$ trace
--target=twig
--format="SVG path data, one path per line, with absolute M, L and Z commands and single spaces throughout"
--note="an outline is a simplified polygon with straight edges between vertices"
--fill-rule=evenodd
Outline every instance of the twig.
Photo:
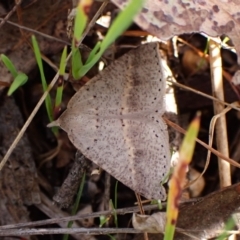
M 171 80 L 170 81 L 169 77 L 167 81 L 173 84 L 174 85 L 175 85 L 188 91 L 190 91 L 202 96 L 210 99 L 216 102 L 220 103 L 229 107 L 231 107 L 236 110 L 239 111 L 240 111 L 240 108 L 235 106 L 234 104 L 230 103 L 228 103 L 222 100 L 215 97 L 209 95 L 200 91 L 184 85 L 177 82 L 175 82 Z
M 135 193 L 137 200 L 139 208 L 141 215 L 145 215 L 145 214 L 142 203 L 141 198 L 141 196 L 137 193 L 135 191 Z M 144 240 L 149 240 L 148 235 L 148 233 L 146 232 L 144 232 Z
M 134 228 L 60 228 L 44 228 L 42 229 L 19 229 L 0 230 L 0 236 L 22 236 L 39 235 L 60 234 L 74 234 L 95 235 L 112 234 L 114 233 L 119 234 L 130 233 L 132 234 L 141 233 L 141 231 L 133 229 Z
M 217 120 L 220 116 L 225 114 L 232 109 L 231 107 L 227 107 L 220 113 L 214 116 L 211 120 L 209 130 L 209 141 L 208 143 L 211 148 L 212 146 L 214 133 L 215 125 Z M 203 177 L 203 175 L 206 171 L 208 167 L 210 162 L 211 152 L 209 149 L 207 154 L 206 161 L 206 162 L 203 170 L 199 176 L 195 179 L 188 183 L 185 187 L 186 188 L 188 187 L 197 181 L 201 178 Z M 238 106 L 238 102 L 236 102 L 237 107 Z
M 227 157 L 220 152 L 215 149 L 211 147 L 207 144 L 200 140 L 201 139 L 196 138 L 195 140 L 204 147 L 209 150 L 214 154 L 219 157 L 228 162 L 234 166 L 240 168 L 240 164 L 232 159 L 228 157 Z M 186 134 L 186 130 L 185 130 L 176 124 L 172 122 L 165 117 L 163 115 L 163 118 L 168 125 L 172 127 L 178 131 L 183 134 Z
M 220 44 L 215 41 L 211 40 L 209 42 L 209 52 L 210 62 L 211 76 L 213 96 L 224 101 L 223 81 L 222 74 L 222 62 L 220 50 Z M 218 150 L 226 156 L 229 156 L 228 141 L 226 125 L 226 119 L 225 115 L 221 115 L 218 120 L 216 124 L 216 138 L 217 146 Z M 231 177 L 230 164 L 225 161 L 223 161 L 219 156 L 218 161 L 220 181 L 220 188 L 225 187 L 231 185 Z M 213 103 L 215 116 L 220 113 L 224 110 L 224 105 L 216 102 Z
M 86 36 L 87 34 L 94 25 L 100 15 L 105 7 L 106 7 L 109 2 L 109 0 L 105 0 L 107 1 L 104 1 L 96 13 L 92 19 L 89 23 L 86 29 L 82 35 L 79 41 L 78 46 L 80 45 L 80 44 Z
M 11 16 L 16 10 L 19 5 L 21 4 L 22 0 L 16 0 L 16 4 L 15 5 L 12 9 L 6 16 L 4 16 L 6 17 L 1 19 L 0 27 L 0 29 L 3 25 Z
M 40 107 L 44 101 L 46 97 L 49 93 L 49 92 L 57 81 L 59 76 L 59 73 L 57 73 L 53 79 L 48 87 L 46 92 L 44 92 L 44 93 L 34 109 L 25 123 L 15 139 L 13 143 L 12 143 L 4 157 L 0 163 L 0 171 L 1 171 L 11 154 L 18 143 L 22 137 L 26 130 L 30 124 L 32 120 L 38 111 Z
M 35 206 L 41 211 L 49 217 L 58 217 L 69 216 L 69 214 L 60 210 L 56 205 L 53 205 L 52 201 L 46 196 L 42 193 L 40 191 L 41 197 L 41 203 L 36 205 Z M 77 240 L 82 240 L 82 237 L 78 235 L 73 235 L 71 236 Z M 57 224 L 63 228 L 65 228 L 67 225 L 67 223 L 63 222 L 61 223 Z M 73 224 L 73 225 L 74 228 L 79 227 L 77 228 L 81 227 L 78 223 L 78 222 L 75 221 Z
M 139 207 L 128 207 L 130 208 L 117 209 L 92 213 L 77 215 L 78 216 L 62 217 L 54 218 L 46 220 L 40 220 L 38 221 L 25 223 L 11 224 L 0 226 L 0 230 L 12 229 L 14 228 L 33 227 L 53 224 L 61 222 L 73 221 L 81 219 L 93 218 L 102 216 L 103 215 L 108 215 L 112 214 L 113 215 L 115 213 L 119 215 L 123 215 L 136 212 L 139 212 Z M 155 204 L 156 205 L 150 205 L 144 206 L 144 210 L 147 211 L 157 209 L 159 209 L 159 206 Z M 201 198 L 197 198 L 199 199 L 193 199 L 186 201 L 185 201 L 181 203 L 191 202 L 195 202 L 201 200 Z M 162 206 L 164 207 L 167 205 L 164 203 L 162 203 Z
M 43 102 L 47 96 L 49 92 L 57 81 L 59 76 L 59 72 L 57 72 L 55 76 L 51 82 L 47 90 L 43 95 L 36 106 L 24 125 L 17 136 L 14 141 L 11 145 L 4 157 L 0 163 L 0 172 L 7 161 L 13 151 L 15 147 L 18 143 L 25 132 L 27 128 L 36 114 L 40 107 Z M 109 1 L 105 1 L 100 7 L 101 11 L 103 10 L 103 6 L 105 7 L 108 2 Z M 86 36 L 88 31 L 90 30 L 90 27 L 86 27 L 88 28 L 84 31 L 83 36 Z M 72 52 L 70 52 L 66 60 L 67 61 L 70 59 Z M 93 20 L 95 21 L 95 16 L 89 25 L 91 24 L 91 28 L 93 25 Z M 81 38 L 79 42 L 79 47 L 82 42 L 83 38 Z M 96 15 L 97 15 L 101 13 L 99 10 Z
M 27 27 L 21 25 L 17 23 L 11 22 L 13 21 L 6 20 L 6 24 L 7 23 L 14 26 L 19 28 L 41 36 L 51 40 L 57 41 L 66 45 L 69 45 L 70 47 L 71 43 L 58 38 L 52 36 L 41 32 Z M 0 18 L 0 20 L 3 20 L 3 18 Z

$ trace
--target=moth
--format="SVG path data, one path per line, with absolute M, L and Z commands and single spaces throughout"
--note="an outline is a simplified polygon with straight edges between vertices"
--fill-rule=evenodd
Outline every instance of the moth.
M 67 132 L 69 138 L 74 145 L 78 149 L 88 158 L 111 175 L 124 184 L 141 195 L 149 199 L 166 199 L 166 192 L 161 182 L 170 170 L 170 151 L 167 127 L 162 117 L 165 110 L 165 99 L 166 77 L 158 47 L 158 43 L 152 42 L 141 46 L 129 52 L 115 61 L 96 76 L 86 83 L 72 98 L 69 102 L 67 108 L 58 120 L 50 124 L 52 126 L 58 126 Z

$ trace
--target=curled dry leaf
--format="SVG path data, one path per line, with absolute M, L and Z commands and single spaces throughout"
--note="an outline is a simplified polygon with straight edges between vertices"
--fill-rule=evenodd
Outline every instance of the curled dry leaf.
M 202 175 L 201 177 L 200 175 L 202 174 L 197 171 L 197 170 L 190 167 L 188 174 L 189 180 L 192 181 L 197 180 L 195 179 L 199 178 L 196 182 L 192 183 L 189 187 L 190 192 L 191 196 L 192 197 L 196 197 L 200 196 L 200 195 L 202 192 L 205 186 L 205 180 Z M 198 177 L 200 176 L 200 178 Z
M 176 35 L 195 32 L 203 32 L 214 37 L 224 34 L 228 35 L 232 40 L 239 56 L 240 51 L 239 38 L 240 12 L 239 8 L 240 0 L 201 0 L 197 1 L 175 0 L 170 1 L 146 0 L 145 5 L 140 14 L 135 18 L 135 22 L 143 29 L 163 40 L 166 40 Z M 128 4 L 129 0 L 112 0 L 112 2 L 122 9 Z
M 133 214 L 133 218 L 132 220 L 133 226 L 135 229 L 150 233 L 161 233 L 164 231 L 166 222 L 166 213 L 164 212 L 159 212 L 151 215 L 145 215 Z
M 240 70 L 236 71 L 236 72 L 233 77 L 232 79 L 232 83 L 236 86 L 239 87 L 240 85 Z

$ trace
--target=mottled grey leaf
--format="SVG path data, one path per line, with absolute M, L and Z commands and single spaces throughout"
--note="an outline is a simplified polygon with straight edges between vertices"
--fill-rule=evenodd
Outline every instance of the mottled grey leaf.
M 218 36 L 224 34 L 228 35 L 232 39 L 239 57 L 240 51 L 240 47 L 239 43 L 240 37 L 239 31 L 240 21 L 240 8 L 239 10 L 240 0 L 197 0 L 193 1 L 183 0 L 146 0 L 145 5 L 140 14 L 135 19 L 135 21 L 140 27 L 161 39 L 166 40 L 176 35 L 195 32 L 203 32 L 211 36 Z M 112 0 L 112 2 L 122 9 L 126 6 L 129 0 Z

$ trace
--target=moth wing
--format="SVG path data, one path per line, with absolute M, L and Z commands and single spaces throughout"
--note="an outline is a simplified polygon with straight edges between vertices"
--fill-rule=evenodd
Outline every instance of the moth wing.
M 170 169 L 170 155 L 168 134 L 166 125 L 160 116 L 156 114 L 142 119 L 98 119 L 92 118 L 87 115 L 76 116 L 67 110 L 63 115 L 60 122 L 60 126 L 68 133 L 69 138 L 72 142 L 84 155 L 102 168 L 114 177 L 130 188 L 149 199 L 158 199 L 165 200 L 166 196 L 165 190 L 160 184 Z

